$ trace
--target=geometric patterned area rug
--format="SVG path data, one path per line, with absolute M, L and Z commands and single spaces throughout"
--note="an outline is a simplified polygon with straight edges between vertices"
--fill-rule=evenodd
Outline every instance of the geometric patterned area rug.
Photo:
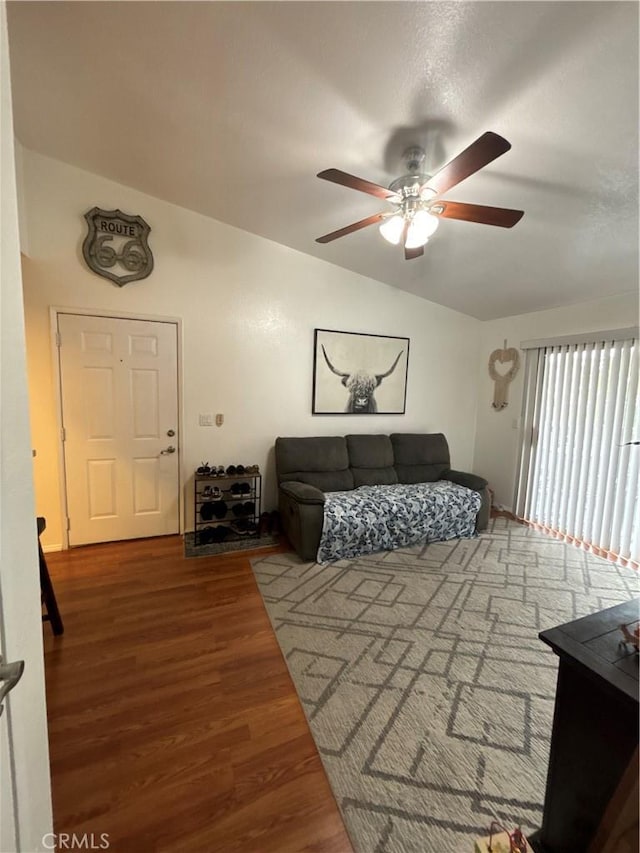
M 630 599 L 640 594 L 638 574 L 505 518 L 496 518 L 478 538 L 420 545 L 322 565 L 302 562 L 294 553 L 280 553 L 252 561 L 253 570 L 352 842 L 358 853 L 433 853 L 473 850 L 473 837 L 484 835 L 492 818 L 530 833 L 541 823 L 557 672 L 556 655 L 538 639 L 538 632 Z

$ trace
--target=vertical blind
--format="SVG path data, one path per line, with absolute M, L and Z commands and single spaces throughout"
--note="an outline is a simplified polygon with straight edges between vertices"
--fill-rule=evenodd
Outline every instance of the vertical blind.
M 596 553 L 622 563 L 640 567 L 640 444 L 632 444 L 640 441 L 639 370 L 638 335 L 621 340 L 543 346 L 527 350 L 525 366 L 525 392 L 523 404 L 523 435 L 516 488 L 515 514 L 534 525 L 587 547 Z

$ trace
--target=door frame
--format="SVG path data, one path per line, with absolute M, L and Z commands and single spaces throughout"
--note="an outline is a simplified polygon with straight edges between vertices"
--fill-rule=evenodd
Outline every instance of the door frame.
M 164 323 L 176 326 L 177 346 L 178 435 L 180 438 L 178 450 L 178 508 L 179 534 L 183 536 L 185 529 L 184 473 L 183 454 L 183 371 L 182 348 L 182 319 L 178 317 L 135 313 L 115 310 L 71 307 L 51 306 L 49 310 L 50 316 L 50 336 L 56 415 L 60 505 L 62 525 L 62 550 L 69 550 L 69 533 L 66 522 L 68 515 L 67 486 L 64 450 L 64 443 L 62 439 L 63 414 L 62 401 L 62 383 L 60 357 L 60 351 L 57 344 L 58 315 L 65 314 L 102 317 L 112 319 L 147 321 Z

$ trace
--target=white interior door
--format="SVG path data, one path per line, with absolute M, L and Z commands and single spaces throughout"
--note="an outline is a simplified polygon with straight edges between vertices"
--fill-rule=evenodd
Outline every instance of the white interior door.
M 63 433 L 69 545 L 77 545 L 178 533 L 179 524 L 178 405 L 177 327 L 174 323 L 59 313 L 58 318 L 58 340 L 60 364 Z

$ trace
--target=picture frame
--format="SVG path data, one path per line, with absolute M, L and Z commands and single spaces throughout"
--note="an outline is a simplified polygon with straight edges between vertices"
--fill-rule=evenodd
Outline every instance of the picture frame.
M 365 333 L 322 329 L 316 328 L 314 332 L 314 349 L 312 414 L 319 415 L 405 414 L 410 338 Z

